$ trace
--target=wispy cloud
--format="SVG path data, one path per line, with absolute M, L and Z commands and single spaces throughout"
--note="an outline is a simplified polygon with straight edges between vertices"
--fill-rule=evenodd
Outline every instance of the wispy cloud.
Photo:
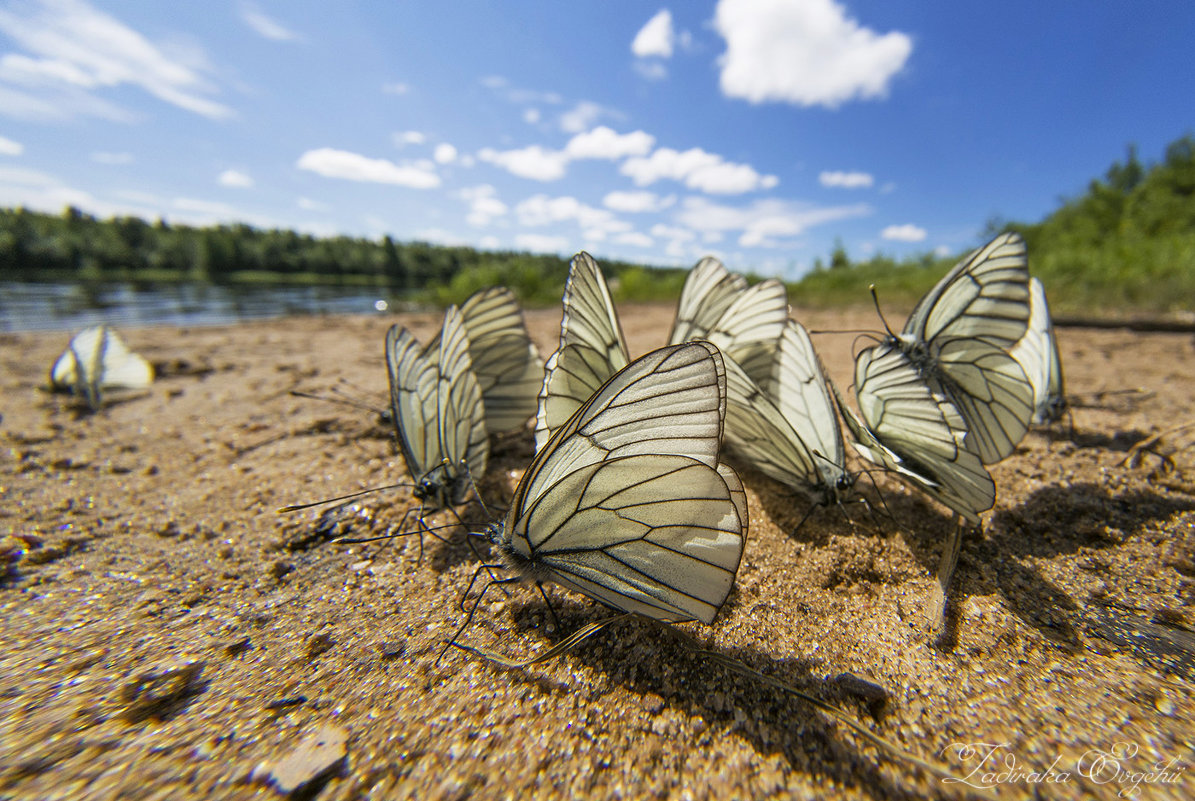
M 104 152 L 94 152 L 89 156 L 93 162 L 101 164 L 117 166 L 130 164 L 134 162 L 134 158 L 133 154 L 126 152 Z
M 873 176 L 867 173 L 861 172 L 824 171 L 819 174 L 819 182 L 823 187 L 846 188 L 864 188 L 871 187 L 874 182 Z
M 540 253 L 561 253 L 569 249 L 570 241 L 567 237 L 541 234 L 520 234 L 515 237 L 515 245 L 517 249 Z
M 190 47 L 184 56 L 178 48 L 161 47 L 107 13 L 98 10 L 83 0 L 44 0 L 0 10 L 0 29 L 28 53 L 8 53 L 0 59 L 0 81 L 21 86 L 25 99 L 52 101 L 59 92 L 69 99 L 80 91 L 89 93 L 126 84 L 136 86 L 162 101 L 203 116 L 215 119 L 230 117 L 233 110 L 209 96 L 218 92 L 207 75 L 211 70 L 201 52 Z
M 903 224 L 901 225 L 891 225 L 884 228 L 881 232 L 881 237 L 886 240 L 905 242 L 911 243 L 924 241 L 927 236 L 927 230 L 912 224 Z
M 755 102 L 782 102 L 805 106 L 819 105 L 834 108 L 849 100 L 885 97 L 892 78 L 903 69 L 914 48 L 910 36 L 897 31 L 879 35 L 847 16 L 846 8 L 832 0 L 802 0 L 799 4 L 785 0 L 719 0 L 715 15 L 714 27 L 726 39 L 727 49 L 721 60 L 721 89 L 726 96 Z
M 438 188 L 441 178 L 425 164 L 397 164 L 385 159 L 378 159 L 347 151 L 330 148 L 320 148 L 303 153 L 295 165 L 300 169 L 311 171 L 325 177 L 356 181 L 390 184 L 420 189 Z
M 779 238 L 792 238 L 817 225 L 870 214 L 872 210 L 866 203 L 843 206 L 820 207 L 789 201 L 773 199 L 762 199 L 742 208 L 714 203 L 705 198 L 693 197 L 685 199 L 675 218 L 689 229 L 701 231 L 741 232 L 737 243 L 743 247 L 783 247 L 787 244 Z
M 250 28 L 263 37 L 275 41 L 296 41 L 301 38 L 296 33 L 265 14 L 255 3 L 242 3 L 240 10 L 240 17 Z
M 218 183 L 222 186 L 234 188 L 251 188 L 255 185 L 252 177 L 245 173 L 240 171 L 230 169 L 222 172 L 218 177 Z
M 507 205 L 498 198 L 496 190 L 492 185 L 485 184 L 460 190 L 458 196 L 470 206 L 465 220 L 472 226 L 481 227 L 487 226 L 496 219 L 505 216 L 508 210 Z
M 21 155 L 24 150 L 24 146 L 20 143 L 5 137 L 0 136 L 0 155 L 13 156 Z
M 707 152 L 700 148 L 692 148 L 684 152 L 669 148 L 659 148 L 649 156 L 627 159 L 619 170 L 638 186 L 646 186 L 664 178 L 680 182 L 690 188 L 713 194 L 739 194 L 747 192 L 773 188 L 778 185 L 779 179 L 773 175 L 762 175 L 749 165 L 725 161 L 720 155 Z
M 612 210 L 629 213 L 657 212 L 670 207 L 676 202 L 676 195 L 670 195 L 663 197 L 651 191 L 641 190 L 643 191 L 613 191 L 605 195 L 603 199 L 603 205 Z
M 515 213 L 519 223 L 527 227 L 536 227 L 568 222 L 577 223 L 585 237 L 594 240 L 600 240 L 613 233 L 629 231 L 632 227 L 628 222 L 619 219 L 609 210 L 592 207 L 571 196 L 550 197 L 541 193 L 521 202 L 515 207 Z

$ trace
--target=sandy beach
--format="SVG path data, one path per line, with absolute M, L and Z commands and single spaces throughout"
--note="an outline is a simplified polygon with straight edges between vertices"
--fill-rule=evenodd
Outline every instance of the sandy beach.
M 963 798 L 974 786 L 1004 798 L 1195 798 L 1195 446 L 1195 429 L 1168 435 L 1134 464 L 1123 464 L 1135 442 L 1195 419 L 1195 341 L 1190 334 L 1066 328 L 1058 332 L 1074 420 L 1029 433 L 1014 455 L 992 468 L 999 494 L 980 534 L 964 541 L 953 590 L 949 644 L 936 646 L 924 612 L 952 516 L 943 508 L 881 474 L 858 482 L 870 504 L 820 509 L 794 531 L 809 507 L 801 495 L 744 467 L 751 528 L 735 591 L 712 627 L 622 620 L 563 656 L 526 669 L 507 670 L 456 648 L 436 658 L 464 618 L 459 599 L 480 564 L 460 527 L 428 537 L 354 545 L 329 541 L 335 535 L 375 536 L 398 524 L 412 504 L 408 490 L 383 490 L 321 520 L 322 508 L 279 516 L 277 508 L 404 480 L 392 430 L 370 411 L 292 396 L 293 390 L 325 394 L 333 387 L 380 408 L 386 395 L 383 332 L 396 319 L 429 338 L 440 322 L 432 315 L 294 318 L 224 327 L 120 329 L 130 346 L 158 366 L 160 377 L 147 392 L 112 400 L 95 416 L 40 388 L 68 333 L 19 333 L 0 336 L 0 571 L 0 799 L 189 799 L 282 797 L 285 787 L 317 799 L 462 798 Z M 561 632 L 534 588 L 489 591 L 462 640 L 522 660 L 610 613 L 584 597 L 550 589 Z M 698 651 L 713 651 L 834 705 L 866 728 L 967 781 L 950 782 L 884 753 L 856 732 L 792 695 L 728 670 Z M 504 509 L 533 450 L 530 433 L 498 441 L 480 493 L 492 509 Z M 674 309 L 650 304 L 619 309 L 634 356 L 664 343 Z M 855 334 L 817 334 L 814 340 L 835 381 L 849 385 Z M 794 315 L 813 330 L 876 328 L 874 311 L 801 313 Z M 560 313 L 529 311 L 528 326 L 545 356 L 554 348 Z M 474 503 L 460 513 L 480 530 L 487 513 Z

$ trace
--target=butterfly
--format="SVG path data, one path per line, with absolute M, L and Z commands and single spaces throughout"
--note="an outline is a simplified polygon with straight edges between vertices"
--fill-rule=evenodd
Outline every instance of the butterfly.
M 986 465 L 1008 456 L 1026 432 L 1033 413 L 1033 388 L 1020 364 L 1007 351 L 1025 334 L 1029 316 L 1029 296 L 1026 251 L 1023 239 L 1014 232 L 1000 235 L 962 260 L 917 304 L 900 335 L 890 333 L 878 347 L 899 349 L 936 395 L 947 397 L 964 421 L 970 434 L 968 444 Z M 879 361 L 883 353 L 877 353 L 870 361 Z
M 836 388 L 831 385 L 832 392 L 859 454 L 935 498 L 973 524 L 979 524 L 979 514 L 995 504 L 995 484 L 977 454 L 969 445 L 967 423 L 951 399 L 931 388 L 906 354 L 894 344 L 887 343 L 863 350 L 856 360 L 854 384 L 862 421 L 851 411 Z
M 152 366 L 141 356 L 131 351 L 118 334 L 105 324 L 84 329 L 72 338 L 67 348 L 55 361 L 50 372 L 50 388 L 71 392 L 82 397 L 94 412 L 101 404 L 103 391 L 107 389 L 140 389 L 150 386 L 154 377 Z
M 801 324 L 788 319 L 776 346 L 769 378 L 762 389 L 733 359 L 726 359 L 728 397 L 725 438 L 729 448 L 768 476 L 805 492 L 818 504 L 836 503 L 855 481 L 846 468 L 845 445 L 826 378 L 806 330 Z
M 686 278 L 668 342 L 672 344 L 701 339 L 710 341 L 738 363 L 755 381 L 763 381 L 771 369 L 773 352 L 789 314 L 786 291 L 783 284 L 775 279 L 769 279 L 752 286 L 739 274 L 730 273 L 720 261 L 713 257 L 705 257 L 694 267 Z
M 407 329 L 396 324 L 387 331 L 385 350 L 390 386 L 391 412 L 396 428 L 398 441 L 409 472 L 416 483 L 414 494 L 419 500 L 436 508 L 446 508 L 464 501 L 475 478 L 484 474 L 489 459 L 489 445 L 481 388 L 473 372 L 468 339 L 460 310 L 452 305 L 446 311 L 441 332 L 433 346 L 424 349 Z
M 537 396 L 544 379 L 544 364 L 526 329 L 521 310 L 513 293 L 505 287 L 494 287 L 474 293 L 460 307 L 460 318 L 466 334 L 473 372 L 481 389 L 487 430 L 490 434 L 501 433 L 522 427 L 537 411 Z M 427 355 L 433 359 L 438 349 L 438 336 L 426 348 Z
M 1033 388 L 1034 414 L 1031 422 L 1038 425 L 1050 424 L 1061 418 L 1067 407 L 1060 357 L 1044 288 L 1038 278 L 1030 278 L 1030 314 L 1026 333 L 1009 353 L 1021 364 Z
M 536 447 L 541 448 L 552 432 L 607 379 L 631 360 L 622 328 L 607 285 L 598 264 L 589 254 L 581 252 L 572 261 L 563 299 L 564 308 L 559 348 L 547 361 L 544 382 L 540 392 L 536 428 Z M 694 339 L 707 339 L 730 356 L 739 356 L 750 363 L 755 373 L 766 373 L 770 366 L 770 354 L 789 314 L 783 285 L 772 279 L 748 288 L 743 277 L 730 275 L 716 259 L 708 258 L 699 263 L 687 278 L 670 338 L 670 345 Z
M 528 581 L 551 581 L 588 596 L 612 608 L 665 621 L 699 620 L 710 624 L 729 595 L 741 559 L 747 530 L 746 496 L 736 472 L 717 459 L 726 407 L 726 375 L 719 349 L 704 341 L 670 346 L 649 353 L 614 373 L 547 439 L 519 483 L 506 517 L 485 530 L 504 566 Z

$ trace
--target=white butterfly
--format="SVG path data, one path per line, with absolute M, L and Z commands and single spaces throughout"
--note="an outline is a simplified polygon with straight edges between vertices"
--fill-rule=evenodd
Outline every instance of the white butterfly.
M 484 474 L 488 462 L 489 447 L 481 389 L 472 370 L 469 345 L 459 309 L 453 305 L 446 311 L 441 333 L 435 344 L 434 354 L 426 353 L 408 330 L 398 325 L 391 326 L 386 335 L 386 358 L 390 383 L 391 411 L 408 471 L 416 483 L 414 497 L 436 508 L 445 508 L 465 501 L 473 481 Z
M 934 393 L 950 400 L 964 420 L 970 434 L 968 444 L 986 465 L 1008 456 L 1026 432 L 1033 413 L 1033 388 L 1019 363 L 1006 352 L 1025 334 L 1029 315 L 1028 273 L 1024 241 L 1016 233 L 1005 233 L 974 252 L 953 268 L 916 306 L 899 336 L 890 334 L 880 347 L 897 347 L 904 353 Z
M 752 379 L 762 384 L 772 367 L 772 355 L 789 315 L 786 290 L 781 282 L 772 278 L 749 287 L 744 276 L 730 273 L 717 258 L 705 257 L 691 270 L 684 285 L 668 342 L 673 344 L 700 339 L 710 341 L 741 366 Z
M 833 392 L 844 419 L 855 439 L 855 448 L 866 459 L 897 474 L 901 478 L 934 497 L 973 524 L 979 524 L 979 514 L 995 504 L 995 484 L 980 459 L 967 442 L 969 434 L 966 422 L 951 400 L 928 385 L 907 355 L 894 344 L 886 343 L 863 351 L 856 360 L 855 381 L 856 394 L 863 421 L 853 414 L 835 388 Z
M 1026 333 L 1009 353 L 1021 364 L 1033 388 L 1035 410 L 1032 422 L 1039 425 L 1048 424 L 1059 420 L 1067 408 L 1060 357 L 1044 288 L 1038 278 L 1030 278 L 1030 314 Z
M 559 348 L 548 360 L 537 413 L 536 438 L 537 450 L 545 444 L 552 431 L 571 415 L 603 382 L 631 361 L 616 309 L 598 264 L 584 251 L 573 258 L 563 300 L 564 309 Z M 680 338 L 709 340 L 733 358 L 738 356 L 751 364 L 751 371 L 766 373 L 770 368 L 770 355 L 789 315 L 784 287 L 777 280 L 765 281 L 748 288 L 744 278 L 729 274 L 717 259 L 708 258 L 699 263 L 686 280 L 669 344 L 680 344 Z
M 805 492 L 818 504 L 835 503 L 853 484 L 853 478 L 846 468 L 845 445 L 825 376 L 805 328 L 789 319 L 775 348 L 771 373 L 765 389 L 761 389 L 733 359 L 726 360 L 728 405 L 724 438 L 728 446 L 766 475 Z
M 50 383 L 52 388 L 71 392 L 84 398 L 92 410 L 99 409 L 104 389 L 143 389 L 153 382 L 153 368 L 146 359 L 131 351 L 117 333 L 104 324 L 84 329 L 72 338 L 67 348 L 54 363 L 50 372 Z
M 665 621 L 712 621 L 729 594 L 742 554 L 747 528 L 746 497 L 735 471 L 717 460 L 726 403 L 725 373 L 719 350 L 708 343 L 698 342 L 655 350 L 617 372 L 551 434 L 520 481 L 506 518 L 486 531 L 506 566 L 528 580 L 553 582 L 582 593 L 610 607 Z
M 505 287 L 494 287 L 474 293 L 460 306 L 460 317 L 467 337 L 473 372 L 480 387 L 484 404 L 487 430 L 493 434 L 521 428 L 537 411 L 537 395 L 544 378 L 544 365 L 527 331 L 519 305 L 513 293 Z M 438 351 L 438 337 L 428 344 L 425 355 L 433 359 Z

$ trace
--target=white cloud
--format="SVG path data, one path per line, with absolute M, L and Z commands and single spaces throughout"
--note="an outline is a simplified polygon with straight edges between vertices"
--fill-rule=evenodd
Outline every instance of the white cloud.
M 302 153 L 296 165 L 299 169 L 309 170 L 325 177 L 365 182 L 372 182 L 399 185 L 412 188 L 425 189 L 439 187 L 441 180 L 438 175 L 422 166 L 406 164 L 402 166 L 385 159 L 375 159 L 351 152 L 329 148 L 320 148 Z
M 541 118 L 541 112 L 536 108 L 528 108 L 523 113 L 523 118 L 526 123 L 533 125 L 538 123 Z
M 676 200 L 676 195 L 662 197 L 650 191 L 643 190 L 641 191 L 612 191 L 603 198 L 603 205 L 615 211 L 631 213 L 657 212 L 672 206 Z
M 322 212 L 328 211 L 332 208 L 328 204 L 305 197 L 299 197 L 296 202 L 299 207 L 304 210 Z
M 125 152 L 93 152 L 90 156 L 91 160 L 99 164 L 112 165 L 126 165 L 134 162 L 134 157 L 131 153 Z
M 525 148 L 506 151 L 497 151 L 491 148 L 483 148 L 476 156 L 481 160 L 499 166 L 517 176 L 543 182 L 558 180 L 564 176 L 568 158 L 563 152 L 550 150 L 537 145 L 533 145 Z
M 408 145 L 420 145 L 426 143 L 426 135 L 421 132 L 415 131 L 399 131 L 392 134 L 392 140 L 396 147 L 402 148 Z
M 448 143 L 440 143 L 434 148 L 433 157 L 436 163 L 445 164 L 451 163 L 456 160 L 458 153 L 457 149 L 452 145 Z
M 545 253 L 560 253 L 566 250 L 569 245 L 568 237 L 537 234 L 521 234 L 515 237 L 515 245 L 518 249 L 532 252 Z
M 210 201 L 199 199 L 180 197 L 171 201 L 171 206 L 181 211 L 197 213 L 206 217 L 227 220 L 233 220 L 238 218 L 239 213 L 236 208 L 228 204 L 216 201 Z
M 579 133 L 591 128 L 599 118 L 610 113 L 607 109 L 596 103 L 589 101 L 581 101 L 571 109 L 560 116 L 560 128 L 567 133 Z
M 720 60 L 722 92 L 728 97 L 745 99 L 754 104 L 771 101 L 807 106 L 820 105 L 833 108 L 849 100 L 885 97 L 891 80 L 904 66 L 913 50 L 910 36 L 896 31 L 880 35 L 848 17 L 845 8 L 832 0 L 719 0 L 714 19 L 715 29 L 727 40 L 727 50 Z
M 496 218 L 504 216 L 508 210 L 507 205 L 498 198 L 496 190 L 492 185 L 485 184 L 460 190 L 459 197 L 469 203 L 469 211 L 466 217 L 466 221 L 473 226 L 481 227 L 489 224 Z
M 498 250 L 501 246 L 501 241 L 498 237 L 490 235 L 482 237 L 478 242 L 478 246 L 482 249 L 491 250 Z
M 387 94 L 404 95 L 410 91 L 410 88 L 408 84 L 401 82 L 391 82 L 383 84 L 382 88 L 382 92 Z
M 860 188 L 871 187 L 874 182 L 873 176 L 867 173 L 860 172 L 828 171 L 824 171 L 819 174 L 819 181 L 822 186 L 826 187 L 849 188 Z
M 55 95 L 66 90 L 92 90 L 131 84 L 170 104 L 212 119 L 230 117 L 233 110 L 207 96 L 217 91 L 205 75 L 212 71 L 201 52 L 193 47 L 158 46 L 111 15 L 98 10 L 83 0 L 45 0 L 37 5 L 23 4 L 0 12 L 0 30 L 30 54 L 7 53 L 0 62 L 0 79 L 35 88 L 32 98 L 53 101 Z M 17 99 L 28 101 L 29 95 Z
M 619 134 L 607 126 L 600 126 L 588 132 L 577 134 L 570 139 L 564 151 L 571 159 L 605 159 L 614 160 L 632 156 L 642 156 L 650 152 L 656 138 L 640 130 L 625 134 Z
M 631 231 L 615 235 L 613 241 L 620 244 L 646 248 L 654 245 L 655 241 L 653 238 L 641 232 Z
M 624 232 L 633 228 L 630 224 L 615 217 L 609 210 L 594 208 L 570 196 L 552 197 L 541 194 L 531 197 L 519 203 L 515 208 L 515 213 L 520 224 L 527 227 L 536 227 L 572 221 L 577 223 L 589 237 L 594 238 L 594 231 L 601 234 Z
M 638 60 L 633 62 L 633 68 L 644 78 L 648 80 L 657 81 L 665 79 L 668 75 L 668 71 L 666 67 L 662 62 L 656 61 L 650 61 Z
M 13 140 L 0 136 L 0 155 L 14 156 L 21 155 L 25 149 L 22 144 Z
M 940 258 L 945 258 L 952 255 L 955 251 L 950 246 L 942 244 L 933 249 L 934 255 Z
M 235 188 L 250 188 L 254 186 L 254 182 L 250 175 L 243 172 L 229 169 L 221 173 L 218 178 L 218 183 L 223 186 Z
M 672 56 L 675 36 L 673 28 L 671 12 L 667 9 L 663 9 L 655 15 L 639 30 L 631 44 L 631 51 L 637 58 L 658 57 L 667 59 Z
M 243 3 L 240 12 L 241 19 L 254 31 L 265 38 L 277 41 L 294 41 L 298 39 L 298 35 L 281 24 L 264 14 L 254 3 Z
M 726 162 L 721 156 L 696 148 L 681 152 L 670 148 L 659 148 L 647 157 L 631 158 L 624 162 L 620 170 L 625 175 L 629 176 L 637 186 L 645 186 L 662 179 L 669 179 L 682 182 L 689 187 L 713 194 L 736 194 L 775 187 L 780 182 L 776 176 L 760 174 L 749 165 Z
M 866 203 L 847 206 L 819 207 L 775 199 L 762 199 L 744 207 L 735 207 L 714 203 L 704 198 L 692 197 L 685 200 L 675 218 L 690 229 L 706 232 L 715 231 L 740 231 L 738 244 L 743 247 L 782 247 L 787 244 L 776 237 L 794 237 L 815 226 L 843 219 L 871 214 L 871 208 Z
M 881 237 L 886 240 L 905 242 L 920 242 L 926 239 L 928 232 L 924 229 L 912 224 L 904 224 L 902 225 L 891 225 L 884 228 L 881 233 Z
M 416 231 L 413 236 L 415 240 L 452 247 L 456 247 L 465 246 L 471 244 L 467 239 L 456 233 L 439 228 L 429 228 Z

